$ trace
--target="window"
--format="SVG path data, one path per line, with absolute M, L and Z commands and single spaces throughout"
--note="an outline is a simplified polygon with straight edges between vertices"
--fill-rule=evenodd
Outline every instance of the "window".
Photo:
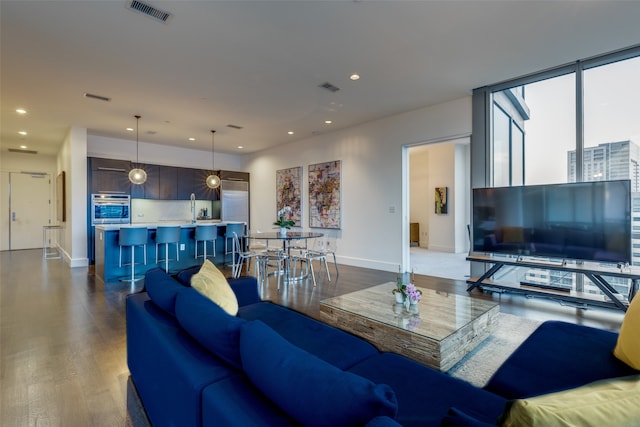
M 472 158 L 472 187 L 545 184 L 599 180 L 630 179 L 632 186 L 632 204 L 634 213 L 640 211 L 640 94 L 640 45 L 620 51 L 579 61 L 542 72 L 474 90 L 473 101 Z M 632 218 L 633 265 L 640 265 L 640 219 L 637 215 Z M 614 287 L 625 295 L 629 285 L 627 280 L 610 280 Z M 584 287 L 575 279 L 571 279 L 578 289 Z M 585 279 L 584 290 L 589 291 L 590 282 Z M 556 281 L 552 273 L 549 280 Z

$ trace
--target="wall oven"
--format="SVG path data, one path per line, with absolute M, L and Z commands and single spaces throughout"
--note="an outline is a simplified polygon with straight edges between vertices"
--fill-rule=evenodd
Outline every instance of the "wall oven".
M 103 194 L 91 194 L 91 225 L 106 224 L 121 224 L 130 223 L 130 212 L 131 210 L 130 195 Z

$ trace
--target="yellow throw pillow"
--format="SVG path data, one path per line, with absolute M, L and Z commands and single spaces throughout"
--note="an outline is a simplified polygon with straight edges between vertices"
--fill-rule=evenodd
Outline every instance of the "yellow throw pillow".
M 623 320 L 614 353 L 614 356 L 636 370 L 640 370 L 640 298 L 637 294 L 632 300 L 628 308 Z
M 222 272 L 212 263 L 206 259 L 199 272 L 195 274 L 191 277 L 191 286 L 199 292 L 214 302 L 231 315 L 234 316 L 238 313 L 238 303 L 235 294 L 231 288 Z
M 573 389 L 534 397 L 527 399 L 520 399 L 509 402 L 506 409 L 498 423 L 503 427 L 527 426 L 532 427 L 567 427 L 572 426 L 591 427 L 614 426 L 618 427 L 637 426 L 640 419 L 640 375 L 629 376 L 598 381 Z

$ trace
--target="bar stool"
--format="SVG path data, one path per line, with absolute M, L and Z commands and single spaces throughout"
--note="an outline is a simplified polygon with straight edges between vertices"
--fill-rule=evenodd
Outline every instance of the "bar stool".
M 119 231 L 119 267 L 131 265 L 131 275 L 129 279 L 122 279 L 122 281 L 129 281 L 134 282 L 142 279 L 142 276 L 135 278 L 135 248 L 138 246 L 143 246 L 144 262 L 145 266 L 147 257 L 146 252 L 147 237 L 148 231 L 146 227 L 121 227 Z M 122 264 L 122 247 L 130 247 L 131 255 L 131 264 Z
M 181 234 L 181 230 L 180 226 L 157 226 L 155 241 L 156 243 L 156 265 L 160 262 L 164 261 L 165 265 L 165 271 L 169 273 L 169 261 L 172 260 L 179 261 L 179 246 Z M 176 259 L 169 259 L 169 244 L 175 244 L 176 254 Z M 159 245 L 164 245 L 165 253 L 164 259 L 159 259 L 158 252 L 159 254 Z
M 209 224 L 207 225 L 196 225 L 195 232 L 195 259 L 203 256 L 203 263 L 207 256 L 207 242 L 212 242 L 213 250 L 213 256 L 215 259 L 216 253 L 217 227 L 218 226 Z M 198 256 L 198 242 L 203 240 L 203 255 Z

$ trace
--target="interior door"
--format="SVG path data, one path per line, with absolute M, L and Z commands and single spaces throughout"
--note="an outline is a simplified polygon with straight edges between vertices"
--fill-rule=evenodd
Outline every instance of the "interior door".
M 42 248 L 42 226 L 50 225 L 51 213 L 51 188 L 50 175 L 45 173 L 10 173 L 10 250 Z

